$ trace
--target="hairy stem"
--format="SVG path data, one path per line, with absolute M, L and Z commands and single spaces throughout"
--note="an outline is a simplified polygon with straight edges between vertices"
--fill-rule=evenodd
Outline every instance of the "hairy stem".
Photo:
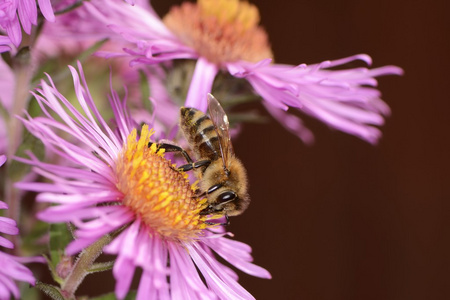
M 74 265 L 72 270 L 66 279 L 61 289 L 64 296 L 68 299 L 75 299 L 74 295 L 77 289 L 82 282 L 85 277 L 89 274 L 89 271 L 97 258 L 102 253 L 103 247 L 107 245 L 111 240 L 111 235 L 106 235 L 82 251 Z

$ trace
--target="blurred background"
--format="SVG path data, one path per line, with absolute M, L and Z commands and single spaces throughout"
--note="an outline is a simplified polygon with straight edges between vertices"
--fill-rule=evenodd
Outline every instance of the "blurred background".
M 229 230 L 235 234 L 235 238 L 252 246 L 255 263 L 268 269 L 274 278 L 270 280 L 257 279 L 239 272 L 241 284 L 259 299 L 450 299 L 450 173 L 450 145 L 448 141 L 450 125 L 450 79 L 446 72 L 450 69 L 450 55 L 448 5 L 445 1 L 401 1 L 381 0 L 377 1 L 331 0 L 301 1 L 279 0 L 275 1 L 251 1 L 259 7 L 263 25 L 269 34 L 276 61 L 289 64 L 310 64 L 366 52 L 373 57 L 373 67 L 395 64 L 406 70 L 403 77 L 390 76 L 379 78 L 379 87 L 393 112 L 382 129 L 384 135 L 377 147 L 370 145 L 352 136 L 330 129 L 317 121 L 304 117 L 305 122 L 315 134 L 316 144 L 307 146 L 272 119 L 266 125 L 247 125 L 234 143 L 235 151 L 248 168 L 252 205 L 243 215 L 232 219 Z M 165 14 L 171 6 L 182 1 L 151 1 L 159 14 Z M 255 104 L 263 114 L 265 109 Z
M 376 147 L 354 137 L 335 131 L 312 119 L 304 119 L 315 134 L 316 143 L 308 147 L 273 120 L 268 124 L 246 126 L 234 145 L 236 153 L 244 162 L 249 172 L 252 204 L 246 213 L 231 220 L 230 230 L 237 239 L 252 245 L 255 263 L 268 269 L 273 274 L 273 280 L 262 280 L 240 273 L 240 283 L 258 299 L 450 299 L 450 245 L 450 203 L 450 145 L 449 141 L 450 79 L 448 75 L 450 60 L 448 4 L 443 1 L 398 1 L 384 0 L 376 1 L 333 0 L 297 1 L 252 1 L 259 7 L 263 25 L 269 34 L 276 61 L 289 64 L 312 63 L 363 53 L 373 56 L 373 67 L 395 64 L 406 70 L 403 77 L 382 77 L 378 82 L 384 98 L 393 111 L 382 129 L 384 136 Z M 175 1 L 151 1 L 159 13 L 165 13 Z

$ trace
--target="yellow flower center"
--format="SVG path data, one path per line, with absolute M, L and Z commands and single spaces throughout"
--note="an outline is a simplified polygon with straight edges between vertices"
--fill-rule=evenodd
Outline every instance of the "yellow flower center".
M 266 58 L 272 58 L 273 56 L 268 41 L 267 33 L 258 25 L 260 18 L 258 10 L 254 5 L 236 0 L 198 0 L 197 4 L 185 2 L 180 6 L 172 7 L 168 14 L 163 19 L 165 25 L 180 38 L 182 42 L 196 50 L 200 56 L 204 57 L 210 61 L 217 64 L 242 60 L 252 62 L 256 62 Z
M 200 233 L 200 231 L 208 226 L 205 222 L 205 216 L 201 216 L 199 212 L 206 207 L 206 199 L 199 199 L 194 197 L 194 186 L 190 185 L 187 174 L 173 169 L 170 161 L 165 159 L 163 150 L 157 150 L 156 144 L 147 147 L 154 130 L 149 131 L 148 125 L 144 125 L 141 132 L 141 136 L 138 140 L 135 128 L 127 138 L 127 143 L 122 151 L 116 164 L 115 170 L 118 178 L 117 187 L 124 195 L 123 204 L 128 207 L 148 226 L 165 238 L 183 240 L 195 239 Z

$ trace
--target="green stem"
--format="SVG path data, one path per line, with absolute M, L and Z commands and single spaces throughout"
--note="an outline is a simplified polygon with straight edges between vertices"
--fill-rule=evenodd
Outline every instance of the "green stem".
M 65 281 L 61 288 L 63 295 L 69 299 L 75 299 L 74 295 L 77 289 L 82 282 L 85 277 L 89 274 L 89 271 L 97 258 L 102 253 L 103 247 L 107 245 L 111 240 L 111 235 L 106 235 L 82 251 L 74 265 L 72 270 L 65 280 Z

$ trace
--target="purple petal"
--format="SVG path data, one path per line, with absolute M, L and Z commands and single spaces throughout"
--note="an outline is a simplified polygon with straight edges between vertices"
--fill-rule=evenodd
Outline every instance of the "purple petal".
M 0 217 L 0 232 L 6 234 L 12 235 L 16 235 L 20 232 L 19 231 L 17 227 L 17 223 L 13 220 L 9 218 L 5 217 Z
M 1 45 L 1 40 L 0 42 L 0 53 L 7 52 L 11 50 L 11 47 L 7 46 Z M 9 42 L 9 39 L 8 40 Z
M 55 21 L 55 18 L 52 6 L 51 5 L 51 1 L 49 0 L 38 0 L 39 7 L 41 12 L 46 20 L 53 22 Z
M 0 60 L 0 101 L 3 106 L 7 111 L 11 112 L 12 107 L 14 102 L 14 88 L 16 84 L 16 80 L 14 72 L 8 64 L 4 60 Z M 2 42 L 2 37 L 8 41 L 6 44 L 11 44 L 11 43 L 8 37 L 4 37 L 0 36 L 0 45 Z M 0 150 L 2 147 L 0 145 Z
M 250 299 L 254 299 L 254 297 L 250 294 L 235 281 L 225 273 L 220 272 L 220 268 L 215 260 L 209 255 L 205 253 L 203 249 L 194 243 L 192 244 L 186 245 L 191 257 L 202 274 L 209 287 L 221 298 Z
M 19 47 L 20 44 L 22 39 L 22 31 L 18 18 L 14 18 L 5 28 L 5 30 L 9 38 L 11 43 L 15 45 L 13 46 Z
M 8 209 L 8 205 L 6 203 L 2 201 L 0 201 L 0 209 Z
M 98 218 L 84 223 L 78 220 L 74 220 L 74 224 L 79 228 L 76 232 L 77 239 L 69 244 L 69 245 L 66 249 L 66 253 L 73 255 L 97 240 L 104 235 L 110 233 L 132 221 L 134 219 L 134 215 L 126 208 L 121 206 L 116 206 L 107 208 L 106 210 L 104 206 L 101 210 L 96 210 L 92 208 L 84 214 L 89 218 L 90 217 L 89 212 L 93 213 L 91 217 L 95 215 Z
M 299 118 L 294 115 L 288 113 L 283 110 L 278 109 L 274 107 L 269 103 L 263 103 L 269 113 L 283 125 L 287 129 L 291 132 L 299 137 L 305 144 L 310 145 L 314 143 L 314 136 L 312 132 L 304 126 L 303 122 Z
M 211 239 L 210 240 L 206 239 L 203 240 L 206 245 L 207 245 L 228 262 L 237 268 L 244 272 L 253 276 L 263 278 L 270 279 L 271 277 L 270 273 L 265 269 L 250 262 L 252 258 L 250 254 L 251 249 L 244 249 L 249 248 L 246 244 L 225 238 L 215 240 Z M 240 249 L 240 246 L 244 246 L 245 247 Z
M 212 87 L 213 82 L 218 70 L 217 66 L 208 62 L 205 58 L 199 58 L 196 64 L 195 70 L 190 85 L 185 104 L 186 107 L 196 108 L 206 113 L 207 107 L 207 94 L 211 93 Z
M 14 248 L 14 244 L 10 241 L 5 238 L 0 236 L 0 246 L 10 249 L 13 249 Z
M 312 134 L 302 126 L 301 121 L 292 117 L 288 118 L 284 112 L 277 112 L 275 106 L 287 111 L 287 106 L 297 108 L 310 115 L 337 129 L 359 137 L 371 143 L 376 143 L 381 135 L 381 131 L 372 125 L 384 125 L 384 116 L 389 114 L 389 108 L 380 98 L 380 92 L 368 86 L 377 86 L 375 76 L 402 74 L 402 70 L 394 66 L 388 66 L 374 69 L 358 68 L 343 70 L 327 70 L 326 68 L 338 66 L 356 60 L 361 60 L 371 64 L 371 58 L 365 54 L 361 54 L 333 61 L 327 61 L 317 64 L 308 66 L 303 64 L 297 67 L 277 64 L 273 65 L 261 64 L 257 65 L 243 62 L 228 65 L 229 72 L 238 77 L 245 77 L 250 83 L 258 94 L 262 96 L 268 103 L 269 112 L 282 122 L 289 130 L 295 131 L 298 136 L 306 141 L 312 141 Z
M 16 299 L 20 299 L 20 294 L 19 290 L 14 281 L 23 281 L 33 285 L 35 284 L 35 280 L 30 270 L 21 264 L 26 258 L 17 257 L 0 252 L 0 299 L 10 299 L 11 293 Z M 28 261 L 36 259 L 30 257 Z M 41 258 L 38 262 L 43 262 Z
M 131 259 L 127 258 L 123 256 L 118 256 L 115 262 L 113 270 L 113 274 L 116 279 L 115 293 L 118 299 L 123 299 L 128 292 L 134 275 L 135 267 L 132 263 Z
M 217 296 L 205 286 L 200 277 L 195 265 L 186 249 L 173 243 L 169 243 L 170 260 L 174 262 L 174 264 L 172 264 L 170 276 L 172 284 L 172 293 L 173 299 L 181 299 L 186 295 L 191 295 L 191 298 L 195 299 L 203 297 L 207 299 L 217 299 Z
M 18 4 L 18 14 L 24 31 L 28 34 L 30 34 L 32 25 L 37 25 L 37 9 L 36 2 L 34 1 L 19 1 Z

